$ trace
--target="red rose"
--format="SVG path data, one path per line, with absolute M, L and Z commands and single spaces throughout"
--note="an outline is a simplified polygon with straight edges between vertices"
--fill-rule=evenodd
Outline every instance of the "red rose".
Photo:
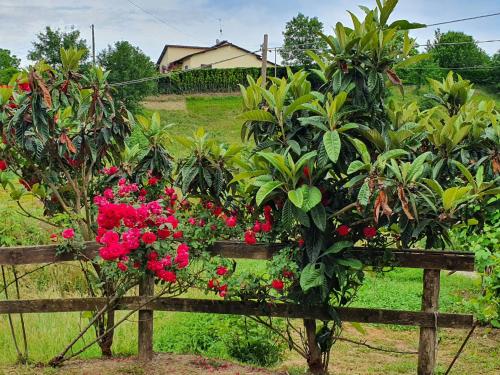
M 50 235 L 50 240 L 53 242 L 57 242 L 58 238 L 58 235 L 54 233 Z
M 192 225 L 195 225 L 196 223 L 196 219 L 192 217 L 191 217 L 188 219 L 188 223 Z
M 271 222 L 267 221 L 261 225 L 261 227 L 262 231 L 268 233 L 266 232 L 270 232 L 272 228 L 272 226 Z
M 346 236 L 350 233 L 351 229 L 349 226 L 345 225 L 341 225 L 336 229 L 337 233 L 341 236 Z
M 212 279 L 208 281 L 207 285 L 208 289 L 213 289 L 217 287 L 218 286 L 218 282 L 219 281 Z
M 18 86 L 20 90 L 25 92 L 30 94 L 31 90 L 30 86 L 28 82 L 24 83 L 18 83 Z
M 299 247 L 303 247 L 305 242 L 304 239 L 300 238 L 297 242 Z
M 283 269 L 282 273 L 283 277 L 284 277 L 288 279 L 289 279 L 293 278 L 294 274 L 293 272 L 286 269 Z
M 310 177 L 310 170 L 308 166 L 304 166 L 303 171 L 304 176 L 309 179 Z
M 178 231 L 174 233 L 173 234 L 173 238 L 175 239 L 179 239 L 183 237 L 183 231 Z
M 175 283 L 176 279 L 176 275 L 175 273 L 171 271 L 162 270 L 157 272 L 157 276 L 161 279 L 170 283 Z
M 234 216 L 230 216 L 230 217 L 226 219 L 226 225 L 229 227 L 235 227 L 237 223 L 237 218 Z
M 122 262 L 118 262 L 117 265 L 118 268 L 123 272 L 127 271 L 128 268 L 127 265 L 126 265 Z
M 5 171 L 8 167 L 8 165 L 6 161 L 4 160 L 0 160 L 0 171 Z
M 370 239 L 376 236 L 377 232 L 377 229 L 371 226 L 366 226 L 368 227 L 363 228 L 363 235 L 368 239 Z
M 148 184 L 149 186 L 153 186 L 157 184 L 159 181 L 159 179 L 158 178 L 153 176 L 154 177 L 149 178 L 148 180 Z
M 276 279 L 272 281 L 271 286 L 273 288 L 279 291 L 282 291 L 284 287 L 284 282 L 282 280 Z
M 228 271 L 226 267 L 222 266 L 218 266 L 216 272 L 217 275 L 221 276 L 225 275 Z
M 164 228 L 165 229 L 159 229 L 157 233 L 159 238 L 162 240 L 164 240 L 169 237 L 171 233 L 168 229 Z
M 156 235 L 154 233 L 150 232 L 145 232 L 141 237 L 142 241 L 146 244 L 150 244 L 154 243 L 157 239 Z
M 261 231 L 262 227 L 260 222 L 256 221 L 253 227 L 253 231 L 257 233 Z
M 224 297 L 226 296 L 228 287 L 227 284 L 225 284 L 219 287 L 219 293 L 220 297 Z
M 73 228 L 67 228 L 69 229 L 65 229 L 62 233 L 62 237 L 66 239 L 70 239 L 74 238 L 75 234 L 75 232 Z
M 250 230 L 246 231 L 244 235 L 244 239 L 247 244 L 252 245 L 256 244 L 257 240 L 256 239 L 255 232 L 254 232 Z

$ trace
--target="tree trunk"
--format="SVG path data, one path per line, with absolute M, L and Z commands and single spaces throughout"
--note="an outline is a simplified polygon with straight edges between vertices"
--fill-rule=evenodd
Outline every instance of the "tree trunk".
M 306 332 L 307 343 L 308 349 L 308 356 L 307 361 L 310 373 L 316 375 L 322 375 L 326 374 L 323 364 L 322 358 L 322 354 L 320 348 L 317 343 L 316 338 L 316 321 L 313 319 L 304 319 L 303 321 Z

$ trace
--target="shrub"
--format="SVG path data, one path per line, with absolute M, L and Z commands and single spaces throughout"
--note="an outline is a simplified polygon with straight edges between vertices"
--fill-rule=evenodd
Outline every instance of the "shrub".
M 233 359 L 245 363 L 267 367 L 275 365 L 282 361 L 286 347 L 283 341 L 275 334 L 271 333 L 262 326 L 245 317 L 201 314 L 180 314 L 175 316 L 174 324 L 168 324 L 166 329 L 157 331 L 159 336 L 156 340 L 156 350 L 177 353 L 190 353 L 226 359 Z
M 239 84 L 247 84 L 247 75 L 256 80 L 260 75 L 260 68 L 231 68 L 229 69 L 201 69 L 195 70 L 174 72 L 158 81 L 158 89 L 160 94 L 174 94 L 191 93 L 214 92 L 231 92 L 239 90 Z M 276 77 L 280 78 L 286 76 L 286 67 L 277 67 L 276 72 Z M 322 83 L 321 79 L 315 76 L 310 76 L 311 82 L 315 88 L 319 87 Z M 275 77 L 275 72 L 274 67 L 267 70 L 268 77 Z M 290 68 L 295 72 L 299 70 L 303 67 L 298 66 Z

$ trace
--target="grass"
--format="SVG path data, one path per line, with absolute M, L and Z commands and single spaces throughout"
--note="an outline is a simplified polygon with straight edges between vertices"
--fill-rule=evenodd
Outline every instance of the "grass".
M 171 135 L 191 135 L 197 128 L 202 127 L 220 142 L 231 143 L 241 142 L 240 133 L 241 121 L 236 119 L 241 107 L 241 98 L 238 96 L 198 96 L 185 98 L 186 102 L 186 110 L 159 110 L 163 124 L 174 124 L 171 130 Z M 135 129 L 129 142 L 130 145 L 137 144 L 141 146 L 145 146 L 146 140 L 137 128 Z M 183 155 L 182 146 L 173 141 L 168 147 L 172 154 L 177 155 Z M 144 116 L 151 116 L 153 110 L 144 110 Z
M 221 142 L 240 142 L 240 121 L 235 118 L 240 111 L 240 96 L 198 96 L 186 98 L 186 110 L 159 110 L 163 123 L 175 123 L 172 134 L 188 135 L 201 125 Z M 422 270 L 398 269 L 382 275 L 368 274 L 366 282 L 360 290 L 352 306 L 420 310 L 422 287 Z M 35 362 L 45 362 L 60 351 L 78 332 L 88 319 L 84 313 L 60 313 L 56 314 L 25 314 L 30 345 L 30 359 Z M 414 373 L 415 358 L 374 352 L 339 342 L 334 349 L 332 364 L 346 373 L 361 374 L 399 373 L 404 374 Z M 51 266 L 28 277 L 23 281 L 21 295 L 25 298 L 56 298 L 79 296 L 83 281 L 77 267 L 65 264 Z M 6 193 L 0 190 L 0 244 L 7 245 L 39 243 L 47 241 L 49 229 L 14 212 L 15 206 Z M 482 330 L 466 350 L 457 367 L 457 373 L 495 373 L 499 366 L 499 347 L 495 345 L 498 335 L 489 336 Z M 463 302 L 467 296 L 479 293 L 479 281 L 459 274 L 447 275 L 443 272 L 441 282 L 440 310 L 444 312 L 471 312 Z M 367 325 L 367 334 L 359 338 L 383 346 L 393 346 L 414 349 L 418 339 L 418 331 L 414 329 L 401 330 L 395 327 Z M 155 349 L 161 349 L 165 341 L 180 339 L 171 334 L 170 327 L 185 321 L 186 314 L 179 313 L 157 312 L 155 316 Z M 115 354 L 126 355 L 135 354 L 137 341 L 136 324 L 137 316 L 133 315 L 130 320 L 117 329 L 114 348 Z M 7 317 L 2 315 L 0 319 L 0 364 L 13 364 L 16 360 L 15 350 L 8 329 Z M 441 330 L 442 339 L 440 359 L 449 361 L 466 333 L 459 330 Z M 295 374 L 303 373 L 302 361 L 290 354 L 283 367 Z M 494 97 L 498 104 L 500 97 L 480 88 L 476 93 L 478 99 Z M 136 129 L 129 143 L 144 146 L 145 140 Z M 263 265 L 255 261 L 239 261 L 240 268 L 255 269 Z M 80 357 L 85 358 L 99 358 L 99 349 L 94 346 Z M 404 100 L 411 100 L 417 98 L 415 88 L 409 88 Z M 182 155 L 182 148 L 173 142 L 170 149 L 174 155 Z M 39 214 L 41 209 L 27 198 L 26 204 Z M 355 336 L 359 334 L 347 325 L 346 330 L 349 335 Z M 201 298 L 204 294 L 193 291 L 187 296 Z M 440 365 L 440 372 L 445 367 L 443 361 Z M 151 115 L 152 110 L 146 110 L 145 115 Z M 92 332 L 85 340 L 91 340 Z

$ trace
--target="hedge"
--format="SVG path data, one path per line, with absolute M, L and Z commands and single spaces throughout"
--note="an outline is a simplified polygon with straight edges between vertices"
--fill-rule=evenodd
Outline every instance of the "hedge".
M 260 76 L 261 68 L 230 68 L 228 69 L 201 69 L 175 72 L 159 80 L 158 89 L 160 94 L 176 94 L 193 93 L 216 92 L 230 92 L 239 91 L 239 84 L 247 85 L 247 78 L 247 74 L 256 79 Z M 286 67 L 276 67 L 276 76 L 280 78 L 286 75 Z M 313 82 L 313 86 L 322 84 L 320 81 L 312 72 L 310 77 Z M 269 68 L 267 73 L 269 77 L 275 76 L 275 68 Z M 297 71 L 303 67 L 291 67 L 292 71 Z

